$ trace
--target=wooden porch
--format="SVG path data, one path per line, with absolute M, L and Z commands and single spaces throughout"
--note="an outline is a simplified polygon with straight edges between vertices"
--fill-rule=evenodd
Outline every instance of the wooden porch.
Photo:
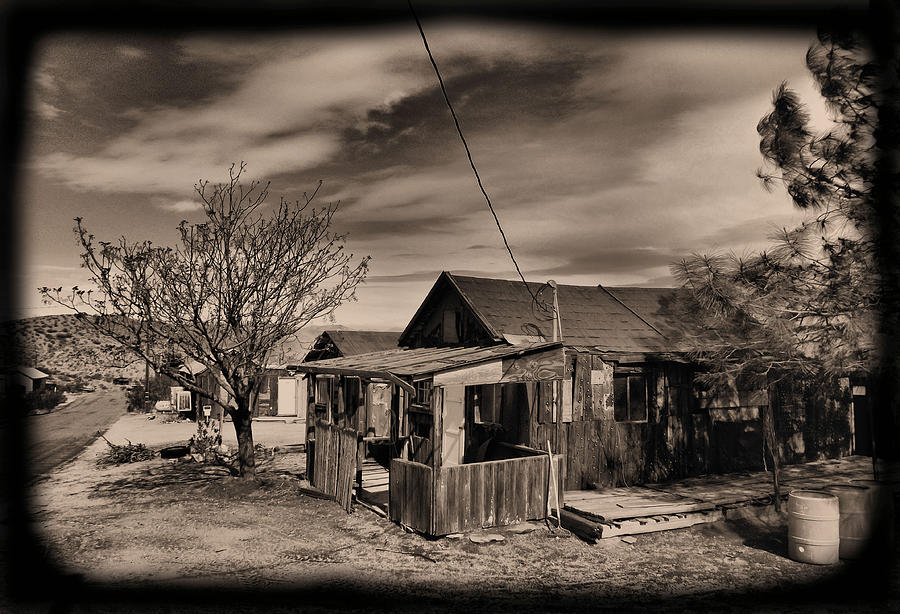
M 739 507 L 771 501 L 773 489 L 771 472 L 760 471 L 695 477 L 667 483 L 597 490 L 566 491 L 562 516 L 563 526 L 587 540 L 675 529 L 724 519 L 728 511 Z M 783 467 L 781 473 L 781 487 L 783 499 L 793 489 L 816 489 L 833 484 L 845 483 L 853 479 L 872 479 L 873 474 L 871 457 L 853 456 Z

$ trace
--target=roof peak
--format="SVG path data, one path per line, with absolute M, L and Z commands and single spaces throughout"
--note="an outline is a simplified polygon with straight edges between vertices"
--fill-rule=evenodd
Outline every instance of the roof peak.
M 599 283 L 595 284 L 572 284 L 556 282 L 558 287 L 585 288 L 629 289 L 660 290 L 677 290 L 681 288 L 673 286 L 668 286 L 612 285 L 603 284 Z M 497 282 L 505 282 L 513 284 L 521 284 L 521 279 L 510 279 L 461 274 L 450 271 L 441 271 L 445 274 L 455 279 L 466 279 Z M 537 281 L 527 280 L 528 285 L 542 285 L 548 281 Z

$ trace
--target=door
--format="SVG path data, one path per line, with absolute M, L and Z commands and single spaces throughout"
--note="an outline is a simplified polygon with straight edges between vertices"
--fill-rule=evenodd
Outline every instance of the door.
M 293 377 L 278 377 L 277 404 L 277 416 L 298 416 L 298 392 L 297 379 Z
M 441 452 L 442 466 L 452 466 L 461 464 L 465 447 L 465 387 L 461 385 L 450 385 L 444 387 L 442 409 L 443 437 Z
M 365 435 L 369 436 L 386 437 L 390 436 L 391 384 L 383 383 L 369 383 L 366 398 L 366 416 Z

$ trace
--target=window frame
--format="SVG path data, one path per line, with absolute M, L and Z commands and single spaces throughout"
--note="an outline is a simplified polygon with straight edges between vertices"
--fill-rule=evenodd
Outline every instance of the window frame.
M 414 398 L 410 400 L 408 408 L 410 412 L 424 413 L 431 414 L 433 405 L 433 381 L 430 379 L 422 379 L 414 382 L 416 393 Z
M 649 398 L 648 379 L 646 373 L 642 372 L 614 372 L 613 377 L 613 391 L 614 407 L 613 415 L 615 423 L 633 423 L 637 424 L 649 422 Z M 632 382 L 641 382 L 643 387 L 643 417 L 635 420 L 632 416 L 633 411 L 632 402 Z M 618 416 L 620 410 L 618 403 L 619 398 L 616 392 L 616 381 L 625 381 L 625 404 L 624 409 L 625 417 L 621 419 Z

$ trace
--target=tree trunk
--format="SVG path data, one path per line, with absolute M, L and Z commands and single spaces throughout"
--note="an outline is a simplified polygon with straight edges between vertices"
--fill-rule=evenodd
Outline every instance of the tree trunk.
M 239 475 L 244 478 L 254 478 L 256 473 L 254 444 L 252 433 L 252 417 L 247 399 L 237 399 L 237 409 L 232 410 L 231 416 L 235 428 L 238 445 L 238 453 Z
M 773 485 L 774 495 L 774 507 L 776 512 L 781 512 L 781 492 L 779 480 L 779 474 L 780 466 L 774 422 L 774 411 L 772 405 L 772 400 L 774 396 L 770 394 L 770 401 L 768 405 L 761 407 L 763 435 L 765 446 L 772 460 Z

